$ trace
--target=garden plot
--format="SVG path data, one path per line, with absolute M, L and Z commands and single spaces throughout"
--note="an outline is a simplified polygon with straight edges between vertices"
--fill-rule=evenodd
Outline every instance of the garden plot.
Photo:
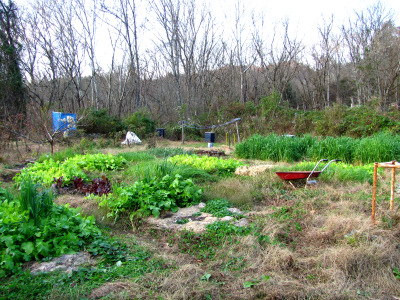
M 65 180 L 59 182 L 61 186 L 67 183 L 66 179 L 75 177 L 74 171 L 81 172 L 85 191 L 94 190 L 88 187 L 94 179 L 106 177 L 112 184 L 112 192 L 101 194 L 64 194 L 57 197 L 54 202 L 80 208 L 85 215 L 94 216 L 102 231 L 94 228 L 93 217 L 86 221 L 75 219 L 79 214 L 76 210 L 51 219 L 52 229 L 61 237 L 80 236 L 79 230 L 90 229 L 87 238 L 71 244 L 60 237 L 54 249 L 60 249 L 52 256 L 59 256 L 71 246 L 75 252 L 84 249 L 97 258 L 94 266 L 82 266 L 70 274 L 55 272 L 33 276 L 22 272 L 15 261 L 14 275 L 8 273 L 0 290 L 0 299 L 4 295 L 14 298 L 22 297 L 40 299 L 103 297 L 107 298 L 176 299 L 222 299 L 228 295 L 231 299 L 253 298 L 330 298 L 354 298 L 362 296 L 373 298 L 388 298 L 399 294 L 400 267 L 398 210 L 391 214 L 384 207 L 388 190 L 384 180 L 379 188 L 377 213 L 380 223 L 374 227 L 369 224 L 371 189 L 369 181 L 370 165 L 339 164 L 320 178 L 321 184 L 307 189 L 294 189 L 282 182 L 274 173 L 275 168 L 267 168 L 256 176 L 237 176 L 232 172 L 242 164 L 231 158 L 215 161 L 211 158 L 200 158 L 186 155 L 183 148 L 155 148 L 146 151 L 126 152 L 107 158 L 102 156 L 97 161 L 101 163 L 90 169 L 78 165 L 73 155 L 53 163 L 35 164 L 35 178 L 50 187 L 54 180 L 47 170 L 56 170 Z M 46 251 L 39 221 L 39 231 L 21 241 L 8 229 L 6 246 L 18 250 L 20 260 L 42 260 Z M 307 169 L 313 162 L 279 165 L 279 169 Z M 20 212 L 18 205 L 6 201 L 1 204 L 10 212 Z M 198 230 L 190 228 L 191 224 L 208 219 L 213 221 Z M 247 220 L 248 226 L 236 226 L 242 221 Z M 72 218 L 76 222 L 71 225 L 66 221 Z M 0 197 L 5 197 L 5 192 L 0 192 Z M 7 256 L 7 266 L 12 266 Z M 9 219 L 16 220 L 14 214 Z

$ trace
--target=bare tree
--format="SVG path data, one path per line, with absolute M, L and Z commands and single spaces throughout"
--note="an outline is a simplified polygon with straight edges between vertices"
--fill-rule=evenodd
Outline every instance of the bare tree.
M 141 74 L 139 49 L 138 36 L 138 32 L 137 9 L 135 0 L 114 0 L 112 4 L 108 4 L 103 0 L 102 5 L 101 3 L 102 10 L 112 16 L 116 20 L 119 25 L 115 25 L 113 21 L 108 22 L 108 24 L 120 33 L 125 43 L 126 50 L 129 55 L 129 73 L 133 78 L 135 90 L 134 91 L 135 105 L 136 109 L 140 108 L 142 105 L 140 98 L 141 92 L 141 80 L 140 76 Z
M 270 92 L 277 91 L 282 97 L 285 95 L 285 91 L 297 73 L 302 54 L 304 47 L 300 41 L 295 38 L 291 38 L 289 34 L 289 21 L 287 19 L 281 23 L 282 29 L 282 33 L 280 37 L 278 37 L 279 27 L 275 26 L 268 47 L 266 39 L 259 34 L 253 34 L 253 43 L 259 59 L 263 73 L 270 85 Z
M 382 62 L 379 54 L 376 48 L 378 44 L 374 42 L 378 33 L 382 30 L 384 24 L 392 19 L 392 13 L 384 8 L 380 2 L 363 11 L 355 13 L 356 17 L 355 21 L 349 20 L 348 26 L 342 26 L 342 31 L 349 54 L 349 58 L 353 66 L 354 79 L 357 87 L 357 99 L 359 104 L 363 104 L 373 97 L 383 97 L 379 93 L 380 78 L 377 75 L 377 68 Z
M 181 55 L 180 41 L 179 40 L 180 36 L 179 31 L 181 8 L 182 2 L 175 2 L 171 0 L 161 0 L 157 2 L 153 0 L 151 6 L 155 13 L 158 24 L 160 24 L 164 34 L 159 33 L 156 38 L 158 43 L 156 46 L 165 59 L 169 64 L 176 83 L 176 93 L 178 101 L 178 106 L 182 107 L 183 102 L 182 97 L 180 61 Z
M 74 9 L 74 13 L 83 29 L 83 39 L 84 47 L 86 51 L 89 58 L 90 65 L 91 71 L 91 105 L 99 109 L 99 105 L 97 83 L 97 75 L 96 71 L 97 67 L 96 56 L 96 41 L 97 19 L 97 14 L 98 0 L 74 0 L 73 5 Z

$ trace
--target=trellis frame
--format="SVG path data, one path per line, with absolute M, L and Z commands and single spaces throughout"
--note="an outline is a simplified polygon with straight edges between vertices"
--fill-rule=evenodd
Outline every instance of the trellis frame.
M 375 162 L 374 164 L 373 185 L 372 206 L 372 210 L 371 219 L 372 223 L 375 223 L 376 200 L 377 178 L 377 171 L 378 167 L 387 168 L 391 168 L 392 170 L 391 185 L 391 195 L 390 206 L 390 210 L 393 211 L 394 207 L 394 200 L 395 178 L 395 173 L 396 169 L 400 169 L 400 163 L 395 161 L 390 161 L 392 162 L 385 162 L 381 163 Z

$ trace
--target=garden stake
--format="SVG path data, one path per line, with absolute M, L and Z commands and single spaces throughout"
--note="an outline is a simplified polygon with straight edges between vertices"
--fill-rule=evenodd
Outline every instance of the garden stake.
M 395 161 L 380 163 L 375 162 L 374 165 L 373 186 L 372 205 L 372 209 L 371 220 L 373 224 L 375 223 L 376 201 L 377 178 L 377 171 L 378 167 L 388 168 L 392 168 L 391 188 L 390 210 L 393 211 L 394 207 L 394 203 L 395 181 L 395 174 L 396 168 L 400 168 L 400 164 Z
M 390 206 L 390 210 L 393 211 L 394 201 L 395 182 L 395 168 L 392 168 L 392 173 L 391 190 L 391 197 Z M 392 161 L 393 166 L 395 163 L 395 161 Z

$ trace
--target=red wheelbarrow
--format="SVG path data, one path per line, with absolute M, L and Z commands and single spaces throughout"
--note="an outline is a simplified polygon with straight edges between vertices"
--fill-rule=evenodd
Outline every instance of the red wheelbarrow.
M 310 181 L 309 179 L 314 177 L 318 177 L 332 162 L 337 162 L 342 160 L 336 159 L 334 159 L 330 161 L 329 162 L 321 171 L 315 171 L 319 164 L 324 161 L 328 161 L 328 159 L 321 159 L 316 165 L 312 171 L 296 171 L 280 172 L 276 172 L 276 173 L 281 179 L 286 180 L 291 180 L 306 179 L 306 184 L 312 184 L 317 182 L 315 181 Z

